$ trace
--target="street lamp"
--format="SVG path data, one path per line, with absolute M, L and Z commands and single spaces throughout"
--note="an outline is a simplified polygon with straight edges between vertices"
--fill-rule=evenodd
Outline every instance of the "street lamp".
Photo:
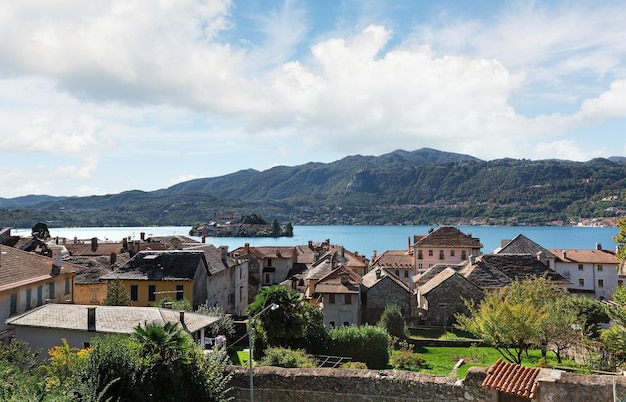
M 249 370 L 250 402 L 254 402 L 253 381 L 253 348 L 252 335 L 254 331 L 253 321 L 268 309 L 273 311 L 279 308 L 279 304 L 273 303 L 271 305 L 267 306 L 258 313 L 252 317 L 248 321 L 248 329 L 247 333 L 249 342 Z

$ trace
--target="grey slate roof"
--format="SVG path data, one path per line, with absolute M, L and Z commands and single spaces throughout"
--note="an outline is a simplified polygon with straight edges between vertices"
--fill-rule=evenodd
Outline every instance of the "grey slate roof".
M 178 322 L 180 327 L 180 311 L 151 307 L 111 306 L 96 306 L 96 332 L 103 333 L 132 333 L 136 326 L 155 322 L 162 325 L 166 322 Z M 80 331 L 87 331 L 87 309 L 94 306 L 67 304 L 46 304 L 37 308 L 6 320 L 8 324 L 19 326 L 61 329 Z M 184 312 L 184 325 L 191 333 L 211 325 L 220 318 L 200 314 Z
M 109 274 L 102 276 L 101 279 L 108 280 L 153 280 L 192 281 L 199 266 L 202 264 L 206 267 L 206 260 L 202 251 L 171 250 L 165 251 L 142 251 L 137 254 L 125 264 L 117 270 Z
M 507 242 L 501 247 L 493 251 L 494 254 L 528 254 L 536 256 L 538 252 L 542 252 L 545 258 L 555 259 L 556 257 L 553 253 L 521 234 L 519 234 L 513 239 Z
M 482 289 L 499 288 L 508 285 L 515 279 L 523 279 L 531 277 L 540 277 L 545 275 L 548 279 L 560 284 L 566 284 L 570 282 L 561 275 L 548 267 L 532 255 L 502 254 L 485 254 L 475 258 L 475 262 L 468 261 L 462 266 L 458 272 L 473 283 Z
M 227 247 L 225 250 L 221 247 L 218 248 L 211 244 L 198 244 L 184 249 L 188 251 L 201 251 L 204 253 L 208 266 L 209 274 L 214 275 L 236 265 L 236 260 L 228 256 Z
M 367 289 L 371 288 L 380 282 L 384 280 L 391 280 L 399 286 L 403 288 L 408 292 L 409 288 L 407 284 L 395 275 L 389 271 L 385 268 L 375 268 L 370 271 L 362 277 L 362 286 Z M 380 270 L 380 278 L 378 278 L 376 272 L 378 270 Z

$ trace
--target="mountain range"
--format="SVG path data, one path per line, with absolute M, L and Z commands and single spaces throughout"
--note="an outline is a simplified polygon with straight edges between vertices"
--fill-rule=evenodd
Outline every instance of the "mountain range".
M 196 179 L 151 192 L 134 190 L 110 195 L 82 197 L 56 197 L 36 195 L 6 199 L 0 198 L 0 226 L 28 227 L 43 219 L 53 226 L 81 226 L 188 225 L 209 220 L 214 210 L 237 210 L 243 213 L 260 213 L 267 218 L 302 224 L 452 224 L 470 223 L 493 224 L 556 224 L 584 218 L 614 218 L 621 215 L 626 208 L 624 193 L 626 186 L 626 157 L 599 158 L 587 161 L 504 159 L 485 161 L 471 156 L 423 148 L 412 152 L 401 150 L 378 156 L 353 155 L 330 163 L 312 162 L 293 167 L 279 166 L 263 171 L 247 169 L 219 177 Z

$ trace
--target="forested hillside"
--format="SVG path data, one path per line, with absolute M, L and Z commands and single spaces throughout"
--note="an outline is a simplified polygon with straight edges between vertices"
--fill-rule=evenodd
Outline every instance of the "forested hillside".
M 209 220 L 214 210 L 237 210 L 243 213 L 257 212 L 268 218 L 300 224 L 536 224 L 567 224 L 571 219 L 616 217 L 626 210 L 626 163 L 623 158 L 597 159 L 586 162 L 551 160 L 538 161 L 506 159 L 483 161 L 470 156 L 423 149 L 411 152 L 400 150 L 380 156 L 352 156 L 330 163 L 309 163 L 294 167 L 280 166 L 265 171 L 245 170 L 219 177 L 192 180 L 153 192 L 130 191 L 113 195 L 85 197 L 58 198 L 44 197 L 37 203 L 34 195 L 21 205 L 17 199 L 0 201 L 0 226 L 29 227 L 35 222 L 46 219 L 52 226 L 97 225 L 191 225 L 195 222 Z

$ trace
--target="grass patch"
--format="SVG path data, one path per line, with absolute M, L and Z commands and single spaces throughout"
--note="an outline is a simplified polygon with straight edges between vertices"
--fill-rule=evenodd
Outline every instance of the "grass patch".
M 473 346 L 471 347 L 415 347 L 414 352 L 422 355 L 426 361 L 426 368 L 419 369 L 419 371 L 435 375 L 448 376 L 459 359 L 463 358 L 465 362 L 459 369 L 456 374 L 457 378 L 464 378 L 469 368 L 474 366 L 483 367 L 487 367 L 495 363 L 498 359 L 502 357 L 496 350 L 490 347 L 481 347 Z M 538 350 L 532 350 L 528 352 L 528 357 L 524 356 L 522 365 L 532 367 L 536 367 L 542 353 Z M 547 358 L 547 362 L 552 366 L 557 366 L 556 356 L 552 353 L 548 351 Z M 566 360 L 557 365 L 567 367 L 580 368 L 578 364 L 572 361 Z
M 457 330 L 453 329 L 447 330 L 440 329 L 422 328 L 409 328 L 410 338 L 417 339 L 476 339 L 471 333 Z

